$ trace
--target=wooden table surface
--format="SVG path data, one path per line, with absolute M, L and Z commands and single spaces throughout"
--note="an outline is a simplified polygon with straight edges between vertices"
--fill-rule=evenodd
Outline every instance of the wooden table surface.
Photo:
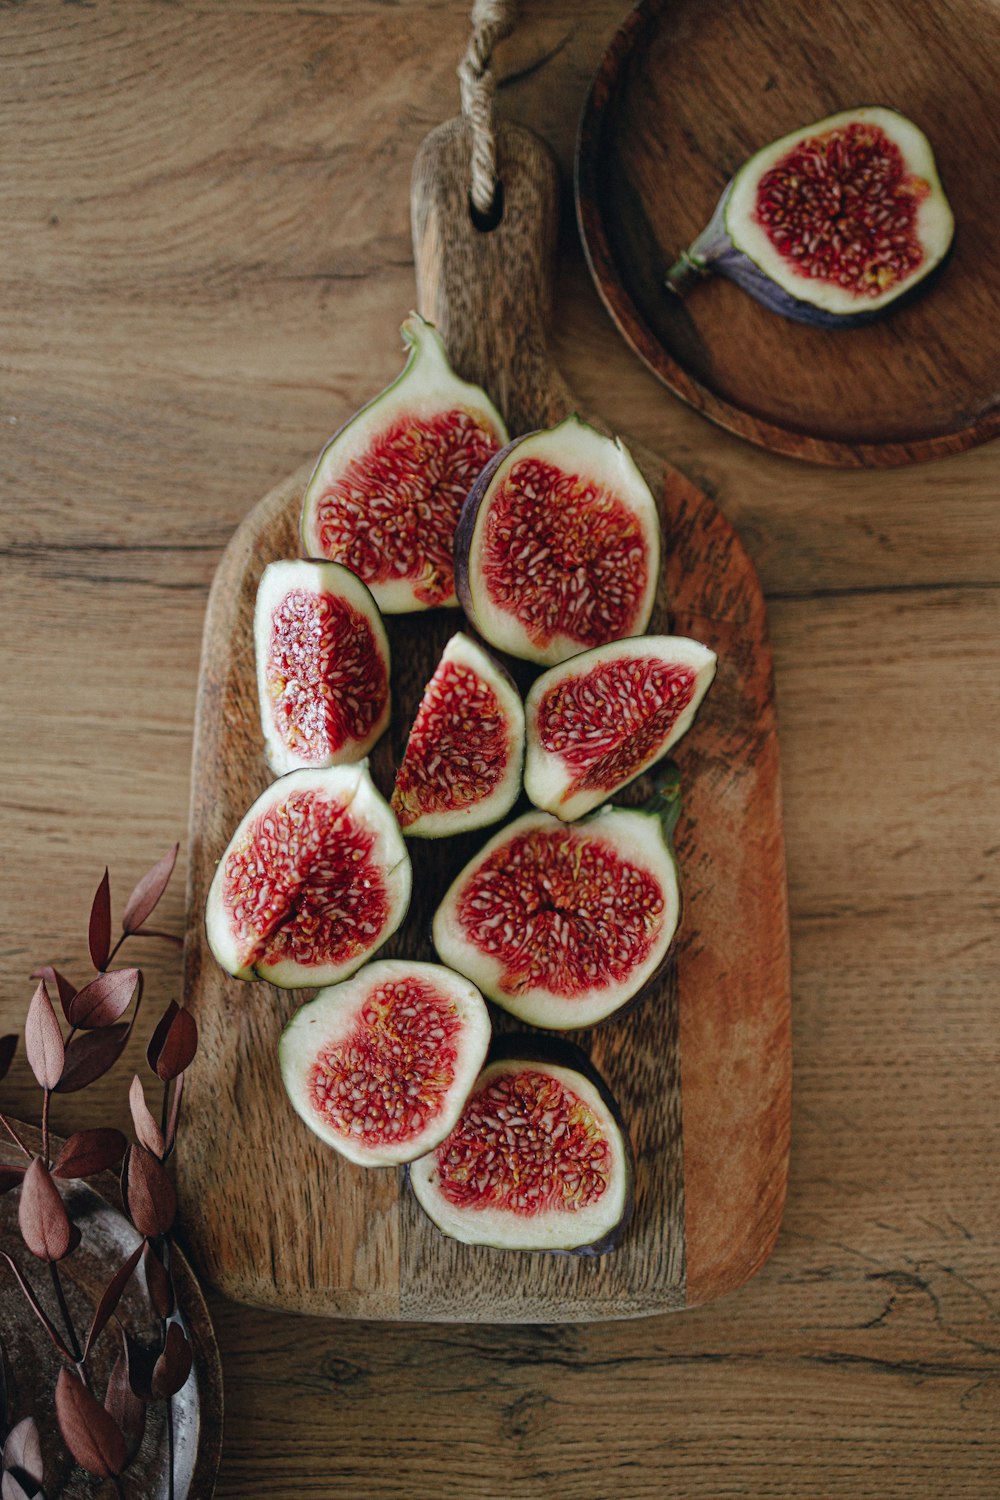
M 776 658 L 793 940 L 795 1087 L 790 1193 L 778 1249 L 757 1279 L 729 1298 L 685 1314 L 596 1326 L 482 1327 L 340 1323 L 251 1311 L 212 1298 L 224 1369 L 227 1413 L 219 1496 L 585 1499 L 994 1496 L 1000 1491 L 1000 1280 L 997 941 L 1000 450 L 994 444 L 936 464 L 889 472 L 837 472 L 770 456 L 712 427 L 662 390 L 621 343 L 589 283 L 570 218 L 568 185 L 557 307 L 557 359 L 583 402 L 675 463 L 714 497 L 744 536 L 767 594 Z M 256 0 L 26 0 L 0 8 L 0 363 L 4 825 L 0 1030 L 19 1028 L 39 960 L 84 974 L 89 898 L 107 861 L 119 902 L 152 858 L 185 833 L 193 707 L 205 596 L 222 547 L 247 509 L 399 368 L 398 324 L 414 299 L 407 199 L 410 165 L 422 136 L 458 108 L 454 69 L 468 31 L 462 3 Z M 531 1 L 498 57 L 500 111 L 548 138 L 568 179 L 574 130 L 588 80 L 621 16 L 615 0 Z M 54 1127 L 127 1120 L 121 1068 L 79 1101 L 61 1100 Z M 154 1000 L 178 993 L 180 960 L 149 945 L 141 954 Z M 22 1060 L 5 1085 L 5 1109 L 31 1118 L 36 1094 Z M 177 879 L 163 921 L 181 930 L 184 892 Z

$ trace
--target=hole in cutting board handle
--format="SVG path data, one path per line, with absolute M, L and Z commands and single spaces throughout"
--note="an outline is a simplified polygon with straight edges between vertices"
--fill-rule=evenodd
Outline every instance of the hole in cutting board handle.
M 471 222 L 476 230 L 483 233 L 489 233 L 496 229 L 503 220 L 504 206 L 504 191 L 502 181 L 498 180 L 495 189 L 492 201 L 488 209 L 484 212 L 478 209 L 469 193 L 468 203 Z

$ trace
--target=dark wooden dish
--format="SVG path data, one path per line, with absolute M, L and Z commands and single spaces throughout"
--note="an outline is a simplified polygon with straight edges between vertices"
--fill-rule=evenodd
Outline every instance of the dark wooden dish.
M 855 0 L 815 8 L 773 0 L 743 6 L 735 0 L 643 0 L 619 30 L 593 83 L 582 119 L 577 154 L 577 207 L 585 249 L 600 294 L 626 340 L 669 388 L 716 423 L 762 446 L 803 459 L 845 466 L 893 466 L 952 454 L 988 440 L 1000 430 L 1000 236 L 995 194 L 1000 173 L 1000 118 L 996 105 L 1000 44 L 1000 11 L 987 0 L 921 0 L 910 6 Z M 795 127 L 855 104 L 887 103 L 915 119 L 931 140 L 958 225 L 953 255 L 937 281 L 919 298 L 865 329 L 826 331 L 792 323 L 765 310 L 738 288 L 716 277 L 680 300 L 663 290 L 663 273 L 707 221 L 727 180 L 752 152 Z
M 178 1305 L 195 1359 L 189 1381 L 173 1399 L 176 1500 L 211 1500 L 222 1453 L 223 1393 L 220 1357 L 208 1308 L 186 1257 L 175 1244 L 172 1265 Z M 33 1414 L 41 1429 L 46 1494 L 52 1500 L 84 1500 L 95 1493 L 96 1483 L 71 1462 L 58 1436 L 52 1395 L 61 1361 L 8 1273 L 0 1318 L 9 1421 Z M 117 1178 L 104 1172 L 90 1181 L 66 1184 L 65 1196 L 73 1219 L 84 1232 L 80 1246 L 60 1269 L 75 1327 L 86 1330 L 105 1285 L 140 1240 L 136 1230 L 120 1211 Z M 155 1403 L 147 1409 L 146 1429 L 138 1454 L 124 1477 L 126 1495 L 147 1500 L 166 1500 L 168 1493 L 168 1442 L 165 1404 Z M 141 1268 L 126 1287 L 118 1315 L 129 1330 L 145 1342 L 158 1330 L 143 1289 Z M 0 1242 L 25 1269 L 35 1285 L 45 1286 L 37 1277 L 38 1265 L 23 1248 L 17 1226 L 18 1191 L 0 1197 Z M 97 1392 L 102 1393 L 120 1347 L 113 1322 L 96 1343 L 90 1362 Z M 0 1139 L 0 1164 L 21 1164 L 23 1159 L 12 1141 Z M 15 1128 L 31 1149 L 40 1150 L 41 1137 L 33 1128 L 20 1122 Z M 54 1150 L 62 1144 L 53 1136 Z
M 764 603 L 752 568 L 730 525 L 688 481 L 650 454 L 636 454 L 662 504 L 667 559 L 653 628 L 697 636 L 720 652 L 720 672 L 696 728 L 679 748 L 686 798 L 678 842 L 687 911 L 674 962 L 664 980 L 628 1015 L 578 1037 L 616 1094 L 632 1133 L 637 1155 L 637 1211 L 621 1249 L 597 1261 L 465 1247 L 441 1237 L 417 1207 L 400 1172 L 357 1169 L 320 1144 L 295 1116 L 283 1093 L 276 1060 L 277 1036 L 301 997 L 225 977 L 206 948 L 201 914 L 212 873 L 238 819 L 268 780 L 261 751 L 251 629 L 257 581 L 267 560 L 298 553 L 297 525 L 305 471 L 289 479 L 256 507 L 236 534 L 219 568 L 207 615 L 194 751 L 186 999 L 197 1014 L 202 1042 L 187 1083 L 178 1176 L 185 1229 L 203 1275 L 237 1300 L 351 1317 L 528 1322 L 624 1317 L 683 1307 L 739 1285 L 765 1261 L 780 1225 L 787 1169 L 790 1067 L 788 932 L 776 730 Z M 553 164 L 539 141 L 510 127 L 499 138 L 506 207 L 500 228 L 481 234 L 471 226 L 467 202 L 468 138 L 457 121 L 428 138 L 415 165 L 413 205 L 419 308 L 438 325 L 457 370 L 487 387 L 516 433 L 557 420 L 571 408 L 569 396 L 546 351 L 557 191 Z M 421 691 L 460 615 L 442 611 L 388 619 L 393 664 L 394 727 L 373 753 L 373 774 L 388 792 Z M 382 952 L 431 959 L 430 917 L 449 882 L 476 845 L 474 836 L 413 845 L 414 899 L 406 924 Z

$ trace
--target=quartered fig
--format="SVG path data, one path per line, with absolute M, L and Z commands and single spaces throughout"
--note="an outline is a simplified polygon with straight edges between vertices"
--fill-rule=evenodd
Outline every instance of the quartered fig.
M 594 808 L 653 764 L 687 731 L 715 674 L 716 654 L 698 642 L 681 637 L 644 636 L 587 651 L 542 674 L 531 687 L 526 704 L 527 740 L 525 787 L 531 802 L 565 820 L 573 820 Z
M 568 1061 L 555 1061 L 540 1051 L 534 1038 L 510 1037 L 503 1057 L 486 1066 L 451 1133 L 438 1147 L 409 1166 L 410 1183 L 420 1205 L 442 1233 L 462 1242 L 511 1249 L 559 1251 L 595 1255 L 611 1251 L 621 1242 L 632 1208 L 632 1154 L 629 1139 L 606 1086 L 578 1049 L 566 1049 Z
M 667 273 L 667 286 L 682 293 L 704 276 L 718 274 L 736 282 L 767 307 L 789 318 L 827 328 L 866 324 L 915 288 L 945 259 L 955 227 L 928 140 L 914 123 L 889 108 L 871 106 L 844 111 L 785 135 L 752 156 L 729 182 L 707 227 Z
M 496 455 L 477 479 L 463 507 L 456 536 L 456 574 L 461 604 L 483 638 L 504 652 L 548 666 L 600 644 L 642 633 L 651 616 L 659 572 L 660 530 L 655 500 L 626 448 L 572 415 L 556 427 L 520 437 Z
M 638 994 L 661 967 L 680 918 L 680 898 L 670 833 L 678 811 L 679 783 L 674 767 L 648 805 L 637 810 L 605 807 L 580 822 L 569 825 L 544 812 L 529 812 L 500 831 L 459 873 L 435 914 L 432 940 L 442 960 L 471 979 L 489 999 L 531 1025 L 558 1031 L 586 1027 L 605 1019 Z
M 419 705 L 390 802 L 405 835 L 435 838 L 495 823 L 509 812 L 520 791 L 524 749 L 524 711 L 518 691 L 506 671 L 470 637 L 460 632 L 449 641 Z
M 413 1160 L 441 1142 L 454 1126 L 485 1059 L 491 1032 L 488 1010 L 478 990 L 463 977 L 439 965 L 397 960 L 380 960 L 366 965 L 349 980 L 322 990 L 286 1025 L 278 1049 L 283 1082 L 296 1112 L 319 1137 L 354 1162 L 367 1166 L 391 1165 Z
M 402 374 L 338 432 L 325 447 L 305 491 L 302 518 L 303 547 L 308 556 L 341 562 L 366 583 L 383 613 L 398 613 L 456 604 L 453 568 L 453 538 L 462 503 L 477 474 L 508 438 L 503 420 L 482 390 L 459 379 L 449 367 L 442 342 L 432 326 L 413 313 L 403 323 L 401 333 L 410 353 Z
M 267 762 L 276 775 L 304 767 L 318 768 L 363 759 L 387 727 L 390 712 L 388 639 L 370 591 L 351 571 L 337 564 L 298 560 L 273 562 L 265 568 L 258 588 L 255 613 L 255 640 L 259 702 Z
M 352 973 L 388 939 L 405 917 L 411 890 L 411 868 L 406 848 L 391 810 L 374 786 L 365 763 L 293 772 L 279 779 L 258 798 L 241 821 L 219 863 L 208 896 L 205 919 L 209 945 L 221 966 L 239 979 L 261 978 L 285 988 L 332 984 Z

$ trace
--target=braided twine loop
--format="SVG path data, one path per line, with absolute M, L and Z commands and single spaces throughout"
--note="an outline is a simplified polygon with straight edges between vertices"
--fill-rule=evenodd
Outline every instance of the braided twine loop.
M 471 13 L 472 31 L 466 52 L 457 70 L 460 83 L 462 113 L 470 123 L 472 134 L 470 194 L 473 206 L 478 213 L 487 216 L 495 206 L 498 183 L 493 109 L 495 82 L 490 66 L 492 53 L 497 43 L 512 32 L 516 18 L 516 0 L 474 0 Z

